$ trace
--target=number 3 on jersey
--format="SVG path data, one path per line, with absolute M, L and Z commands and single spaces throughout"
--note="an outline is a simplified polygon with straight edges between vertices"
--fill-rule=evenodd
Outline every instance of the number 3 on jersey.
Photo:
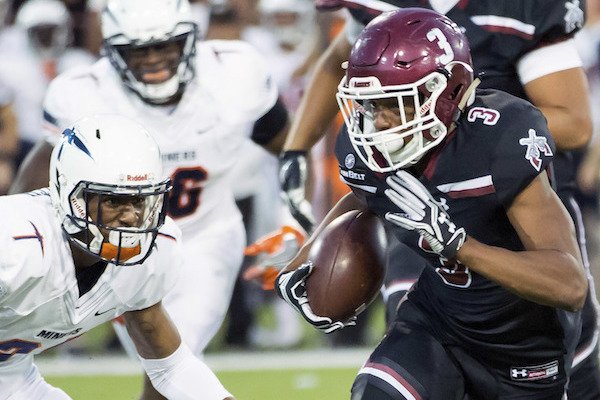
M 194 167 L 179 168 L 171 175 L 172 185 L 172 189 L 168 199 L 168 215 L 175 219 L 185 217 L 194 213 L 200 204 L 200 197 L 203 187 L 204 181 L 208 180 L 208 174 L 206 170 L 199 166 Z

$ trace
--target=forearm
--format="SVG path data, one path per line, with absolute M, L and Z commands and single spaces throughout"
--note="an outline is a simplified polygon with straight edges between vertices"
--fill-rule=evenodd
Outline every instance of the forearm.
M 161 302 L 155 305 L 143 310 L 128 312 L 124 314 L 127 330 L 136 347 L 138 354 L 145 359 L 157 359 L 164 358 L 172 354 L 181 345 L 181 340 L 176 328 L 162 307 Z
M 15 157 L 19 146 L 19 141 L 17 127 L 17 120 L 11 106 L 0 106 L 0 157 L 5 158 L 9 158 L 11 159 Z
M 49 185 L 49 178 L 48 173 L 50 162 L 50 158 L 53 148 L 48 142 L 42 139 L 34 147 L 29 153 L 21 165 L 14 181 L 9 191 L 10 194 L 21 193 L 45 187 Z
M 295 117 L 292 122 L 291 128 L 284 146 L 284 150 L 310 150 L 326 132 L 338 111 L 338 107 L 335 98 L 337 87 L 345 72 L 341 67 L 341 63 L 347 59 L 350 48 L 343 34 L 338 36 L 319 60 L 305 92 Z
M 497 283 L 512 292 L 526 299 L 537 303 L 572 311 L 580 309 L 583 305 L 586 296 L 579 295 L 586 292 L 587 286 L 587 279 L 578 261 L 570 254 L 557 250 L 513 251 L 483 244 L 469 236 L 457 254 L 457 259 L 471 270 Z
M 187 400 L 198 399 L 200 395 L 207 400 L 216 400 L 233 399 L 232 395 L 226 390 L 215 375 L 206 364 L 194 356 L 186 345 L 182 343 L 179 348 L 167 357 L 160 359 L 141 359 L 142 365 L 155 389 L 168 399 L 178 399 Z

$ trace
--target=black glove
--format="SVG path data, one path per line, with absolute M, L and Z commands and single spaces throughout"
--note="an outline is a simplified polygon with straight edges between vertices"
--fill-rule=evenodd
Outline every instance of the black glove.
M 309 235 L 312 231 L 315 223 L 311 205 L 305 197 L 305 188 L 307 177 L 307 172 L 306 151 L 293 151 L 285 151 L 280 158 L 280 166 L 279 177 L 282 191 L 281 196 L 289 208 L 292 215 Z
M 385 218 L 396 225 L 409 230 L 416 230 L 427 241 L 434 252 L 448 259 L 454 258 L 466 239 L 466 233 L 464 228 L 459 228 L 451 221 L 449 216 L 440 204 L 434 199 L 426 188 L 414 177 L 406 171 L 401 170 L 386 179 L 389 189 L 385 189 L 385 195 L 397 206 L 401 209 L 402 213 L 386 213 Z
M 356 317 L 352 317 L 347 321 L 334 321 L 330 318 L 316 315 L 312 310 L 309 304 L 306 292 L 305 283 L 307 278 L 314 268 L 312 262 L 309 261 L 294 271 L 286 272 L 281 274 L 276 278 L 275 285 L 275 289 L 277 294 L 297 311 L 309 323 L 326 333 L 330 333 L 342 328 L 356 324 Z

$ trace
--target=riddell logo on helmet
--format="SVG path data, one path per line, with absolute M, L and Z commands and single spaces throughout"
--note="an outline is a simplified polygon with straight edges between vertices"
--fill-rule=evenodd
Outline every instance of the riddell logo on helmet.
M 126 180 L 129 181 L 137 182 L 140 181 L 144 181 L 149 180 L 149 174 L 133 175 L 128 175 L 130 174 L 126 175 Z

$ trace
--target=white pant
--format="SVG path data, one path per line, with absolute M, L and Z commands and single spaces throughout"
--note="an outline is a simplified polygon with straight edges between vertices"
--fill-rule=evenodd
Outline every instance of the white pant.
M 241 219 L 226 221 L 219 227 L 208 232 L 202 231 L 192 235 L 184 231 L 183 238 L 184 264 L 179 278 L 174 287 L 162 301 L 165 308 L 177 327 L 182 338 L 194 353 L 195 355 L 200 356 L 221 325 L 227 312 L 234 286 L 243 258 L 243 251 L 245 244 L 245 233 Z M 113 326 L 129 355 L 135 357 L 135 349 L 123 326 L 115 323 Z
M 33 363 L 33 356 L 28 356 L 20 360 L 0 369 L 0 400 L 71 400 L 71 398 L 63 391 L 48 384 L 42 377 L 37 368 Z

